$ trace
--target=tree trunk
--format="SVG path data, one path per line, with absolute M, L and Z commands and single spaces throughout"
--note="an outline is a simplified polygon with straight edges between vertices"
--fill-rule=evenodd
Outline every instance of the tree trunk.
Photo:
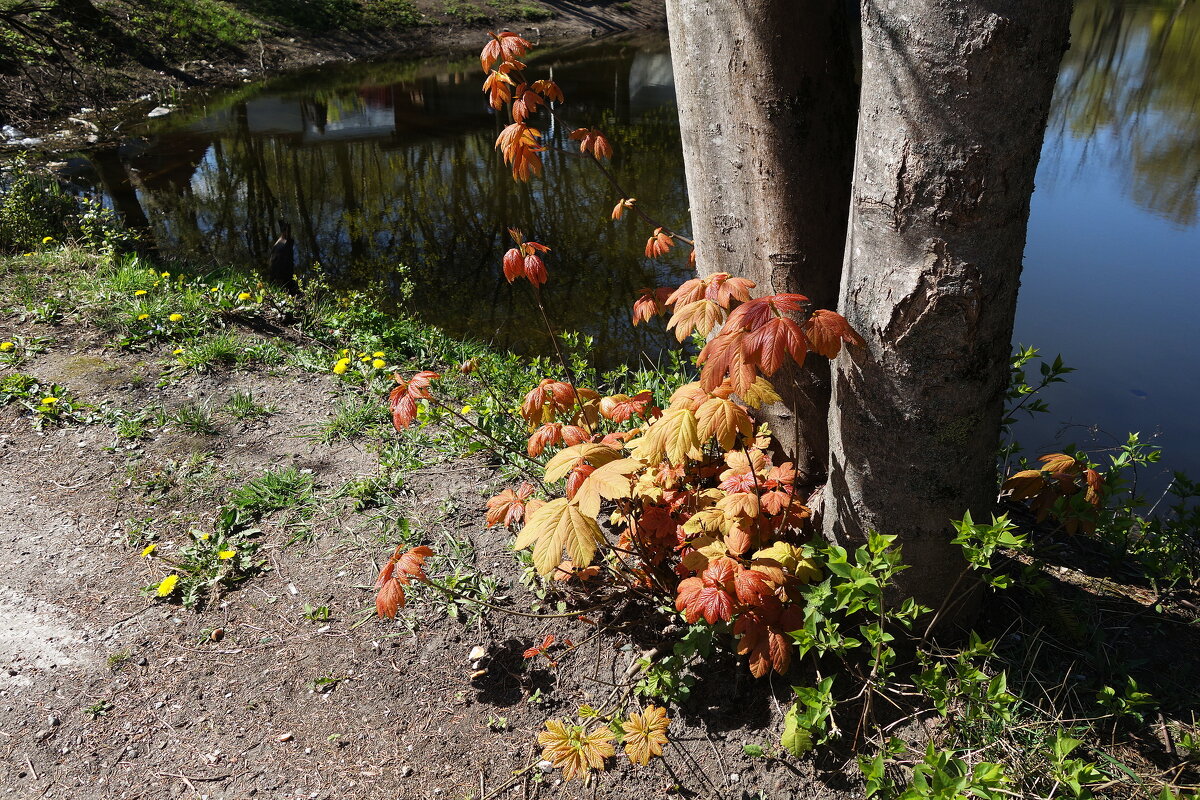
M 826 488 L 824 525 L 827 538 L 854 544 L 870 530 L 899 535 L 908 571 L 900 574 L 900 592 L 938 609 L 965 568 L 948 523 L 970 509 L 977 519 L 988 519 L 996 494 L 995 458 L 1009 367 L 1010 345 L 1033 180 L 1060 58 L 1067 44 L 1070 3 L 1056 0 L 862 0 L 863 82 L 852 202 L 841 296 L 841 310 L 868 345 L 843 351 L 835 363 L 830 433 L 830 481 Z M 943 619 L 969 619 L 975 592 L 959 592 Z
M 702 275 L 723 272 L 747 277 L 758 283 L 757 295 L 795 291 L 809 296 L 819 308 L 834 308 L 841 272 L 849 196 L 857 95 L 852 51 L 853 17 L 844 0 L 807 0 L 801 13 L 793 0 L 667 0 L 674 75 L 698 269 Z M 786 456 L 795 461 L 802 478 L 817 483 L 823 476 L 827 460 L 828 367 L 814 356 L 804 369 L 778 373 L 771 379 L 784 400 L 759 417 L 770 424 Z

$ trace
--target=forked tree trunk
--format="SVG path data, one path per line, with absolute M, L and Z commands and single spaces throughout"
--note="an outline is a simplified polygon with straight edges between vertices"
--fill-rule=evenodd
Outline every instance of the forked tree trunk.
M 948 523 L 970 509 L 977 519 L 988 519 L 996 492 L 995 461 L 1030 198 L 1057 68 L 1067 43 L 1070 3 L 1056 0 L 862 0 L 863 81 L 853 194 L 840 308 L 868 345 L 843 351 L 835 363 L 830 432 L 832 457 L 824 507 L 827 538 L 854 543 L 870 530 L 899 535 L 909 570 L 900 575 L 900 591 L 936 609 L 965 567 Z M 968 595 L 949 607 L 951 617 L 971 614 Z
M 834 308 L 839 285 L 848 206 L 857 95 L 852 51 L 853 19 L 844 0 L 667 0 L 672 56 L 698 270 L 703 274 L 722 272 L 748 277 L 758 283 L 757 295 L 796 291 L 810 297 L 818 308 Z M 759 416 L 771 425 L 787 457 L 794 459 L 801 476 L 815 482 L 823 477 L 827 459 L 828 364 L 814 356 L 804 368 L 771 378 L 784 401 Z

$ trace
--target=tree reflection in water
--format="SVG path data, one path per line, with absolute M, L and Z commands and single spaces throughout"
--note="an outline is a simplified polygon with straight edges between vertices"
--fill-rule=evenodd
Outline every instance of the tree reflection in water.
M 629 220 L 615 225 L 608 215 L 617 198 L 595 169 L 568 154 L 546 152 L 545 179 L 514 185 L 492 145 L 503 123 L 485 104 L 476 58 L 459 63 L 341 65 L 272 82 L 256 92 L 214 96 L 180 111 L 121 148 L 119 163 L 94 163 L 96 178 L 128 171 L 127 186 L 105 177 L 101 188 L 128 220 L 148 219 L 160 249 L 256 268 L 264 266 L 279 218 L 292 222 L 300 264 L 312 264 L 335 285 L 382 286 L 394 296 L 406 281 L 415 289 L 405 305 L 453 335 L 484 338 L 521 352 L 548 352 L 546 336 L 526 291 L 510 288 L 500 272 L 500 256 L 509 245 L 507 227 L 517 227 L 551 245 L 552 282 L 545 289 L 557 326 L 594 335 L 599 359 L 605 367 L 638 359 L 643 350 L 656 359 L 665 341 L 655 326 L 632 328 L 628 313 L 640 287 L 681 282 L 687 276 L 686 251 L 663 266 L 641 258 L 646 232 Z M 562 113 L 574 124 L 602 126 L 619 148 L 614 165 L 624 184 L 637 187 L 639 200 L 686 227 L 686 202 L 666 39 L 642 36 L 549 49 L 529 64 L 539 74 L 551 74 L 571 91 Z M 545 131 L 551 145 L 567 148 L 566 130 Z
M 1083 169 L 1095 158 L 1105 159 L 1102 167 L 1120 172 L 1131 197 L 1140 206 L 1184 228 L 1197 224 L 1200 195 L 1200 4 L 1186 0 L 1144 0 L 1135 3 L 1112 0 L 1077 0 L 1072 26 L 1071 48 L 1064 57 L 1055 103 L 1051 113 L 1048 146 L 1054 146 L 1054 137 L 1087 140 L 1078 168 Z

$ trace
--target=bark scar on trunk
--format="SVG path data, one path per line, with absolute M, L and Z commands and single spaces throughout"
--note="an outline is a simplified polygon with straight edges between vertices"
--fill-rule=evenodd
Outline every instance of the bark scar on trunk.
M 906 222 L 913 195 L 908 190 L 906 183 L 906 174 L 908 170 L 908 161 L 910 153 L 910 142 L 906 139 L 903 143 L 900 161 L 896 171 L 894 204 L 892 206 L 892 228 L 898 232 L 903 232 L 906 227 Z
M 934 238 L 927 244 L 924 266 L 914 288 L 895 305 L 891 318 L 883 332 L 885 340 L 891 341 L 893 349 L 901 347 L 910 335 L 920 334 L 928 317 L 937 317 L 937 336 L 924 344 L 938 348 L 928 354 L 949 358 L 957 358 L 973 349 L 982 302 L 982 287 L 978 269 L 969 263 L 954 258 L 949 254 L 945 240 Z M 947 327 L 948 318 L 958 317 L 957 324 Z

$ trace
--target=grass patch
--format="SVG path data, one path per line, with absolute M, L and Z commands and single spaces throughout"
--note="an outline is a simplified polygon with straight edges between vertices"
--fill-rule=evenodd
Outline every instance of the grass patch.
M 180 347 L 175 354 L 177 362 L 185 368 L 201 372 L 221 367 L 235 366 L 243 361 L 243 341 L 236 335 L 223 332 L 200 338 L 185 347 Z
M 273 511 L 310 504 L 314 497 L 314 483 L 311 473 L 302 472 L 293 466 L 285 468 L 267 471 L 231 492 L 228 502 L 231 506 L 259 518 Z
M 148 43 L 165 55 L 199 55 L 217 51 L 235 51 L 261 34 L 261 28 L 250 17 L 230 4 L 213 0 L 150 0 L 131 4 L 125 28 L 131 36 Z
M 344 395 L 337 400 L 335 410 L 328 420 L 317 427 L 314 436 L 321 443 L 328 444 L 336 441 L 358 438 L 373 430 L 380 430 L 390 420 L 386 406 L 377 400 L 356 395 Z
M 216 426 L 210 405 L 203 401 L 195 401 L 184 404 L 168 415 L 168 421 L 180 429 L 190 433 L 201 435 L 215 435 L 219 432 Z
M 358 30 L 368 28 L 405 28 L 423 24 L 425 19 L 412 0 L 307 0 L 301 3 L 290 0 L 239 0 L 238 5 L 247 11 L 266 20 L 287 26 L 319 31 L 329 29 Z
M 488 0 L 487 6 L 495 10 L 500 18 L 508 20 L 518 20 L 532 22 L 545 21 L 558 16 L 556 12 L 538 3 L 528 2 L 521 0 Z
M 221 409 L 237 419 L 248 420 L 268 416 L 275 412 L 274 407 L 256 401 L 252 391 L 236 391 Z
M 491 15 L 479 7 L 464 0 L 447 0 L 443 5 L 443 12 L 455 20 L 464 24 L 471 25 L 490 23 Z

